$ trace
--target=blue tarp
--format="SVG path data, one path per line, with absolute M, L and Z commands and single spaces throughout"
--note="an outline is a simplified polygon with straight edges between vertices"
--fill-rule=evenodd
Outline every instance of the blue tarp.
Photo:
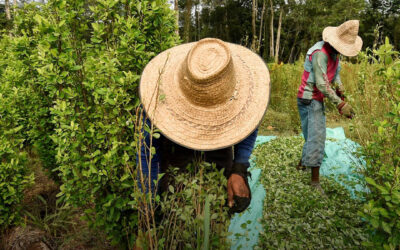
M 266 194 L 265 189 L 259 180 L 260 180 L 261 169 L 256 167 L 254 159 L 250 159 L 250 163 L 251 167 L 250 171 L 251 173 L 251 178 L 249 179 L 249 183 L 252 194 L 252 199 L 249 207 L 242 214 L 237 214 L 232 218 L 230 223 L 229 230 L 232 234 L 230 238 L 232 244 L 230 249 L 252 249 L 256 244 L 257 246 L 259 232 L 262 230 L 262 226 L 259 221 L 262 216 L 264 199 Z M 256 140 L 256 146 L 260 144 L 265 143 L 275 138 L 275 136 L 258 136 Z
M 332 129 L 327 127 L 327 137 L 325 145 L 325 154 L 323 162 L 321 166 L 321 174 L 327 176 L 331 176 L 337 181 L 349 190 L 353 197 L 355 197 L 355 190 L 359 191 L 363 191 L 361 185 L 351 185 L 348 181 L 357 181 L 360 177 L 354 174 L 354 166 L 358 167 L 364 165 L 363 161 L 356 157 L 355 152 L 360 145 L 346 138 L 342 127 Z M 251 249 L 258 244 L 258 240 L 259 232 L 263 230 L 260 220 L 262 216 L 264 199 L 266 194 L 264 187 L 260 182 L 261 169 L 257 168 L 253 159 L 250 160 L 251 167 L 250 171 L 252 176 L 249 180 L 249 184 L 252 192 L 252 200 L 248 209 L 240 214 L 236 214 L 231 220 L 229 230 L 232 233 L 230 239 L 232 244 L 230 249 Z M 268 142 L 277 137 L 271 136 L 257 136 L 256 145 Z

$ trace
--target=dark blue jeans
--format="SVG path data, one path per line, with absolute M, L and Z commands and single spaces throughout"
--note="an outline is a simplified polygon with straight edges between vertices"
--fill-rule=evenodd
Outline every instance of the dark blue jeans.
M 301 162 L 303 166 L 312 167 L 318 167 L 321 165 L 324 155 L 324 151 L 326 135 L 326 121 L 324 103 L 316 100 L 309 100 L 297 98 L 298 109 L 300 116 L 303 135 L 304 135 L 305 143 L 303 147 L 302 156 Z

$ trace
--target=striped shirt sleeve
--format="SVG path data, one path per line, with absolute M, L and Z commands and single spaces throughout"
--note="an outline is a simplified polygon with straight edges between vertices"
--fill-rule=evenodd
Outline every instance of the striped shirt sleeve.
M 337 105 L 343 101 L 337 96 L 335 92 L 331 87 L 328 78 L 327 73 L 327 69 L 328 57 L 322 52 L 318 52 L 313 55 L 312 61 L 315 78 L 316 86 L 321 93 L 330 100 L 333 104 Z

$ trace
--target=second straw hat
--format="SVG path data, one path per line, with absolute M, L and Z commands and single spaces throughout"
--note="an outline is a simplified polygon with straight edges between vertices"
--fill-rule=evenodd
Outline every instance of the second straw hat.
M 197 42 L 180 45 L 162 52 L 149 62 L 142 73 L 139 92 L 143 106 L 152 123 L 168 138 L 178 144 L 196 150 L 214 150 L 227 147 L 235 144 L 246 138 L 260 124 L 268 105 L 270 94 L 270 81 L 269 72 L 263 60 L 256 54 L 242 46 L 225 42 L 212 38 L 207 38 Z
M 345 56 L 356 56 L 360 51 L 362 47 L 363 43 L 362 39 L 358 36 L 359 26 L 359 20 L 349 20 L 337 27 L 326 27 L 323 31 L 323 40 L 331 45 L 340 53 Z

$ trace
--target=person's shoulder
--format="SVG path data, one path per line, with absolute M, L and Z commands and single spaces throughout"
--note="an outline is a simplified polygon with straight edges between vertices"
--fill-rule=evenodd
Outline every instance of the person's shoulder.
M 318 51 L 314 53 L 313 56 L 313 61 L 316 60 L 322 60 L 326 61 L 328 60 L 328 56 L 324 53 L 322 51 Z

